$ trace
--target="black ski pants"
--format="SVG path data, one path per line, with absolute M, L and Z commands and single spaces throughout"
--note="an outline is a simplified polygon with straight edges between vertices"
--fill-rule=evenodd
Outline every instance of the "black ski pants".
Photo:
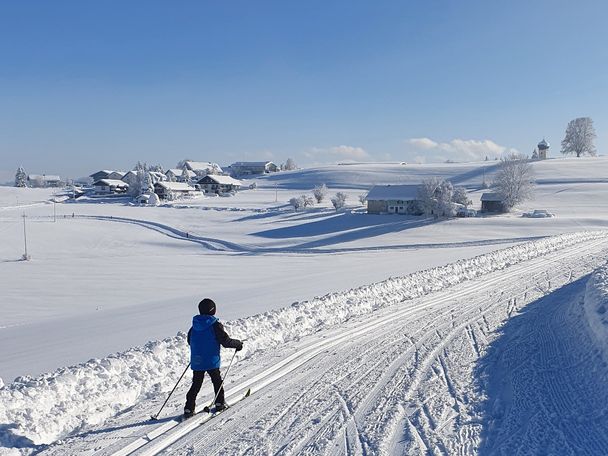
M 196 403 L 196 398 L 202 386 L 205 372 L 207 372 L 209 375 L 213 384 L 215 395 L 217 395 L 215 403 L 224 403 L 224 390 L 222 386 L 222 380 L 219 368 L 206 371 L 202 371 L 194 370 L 192 384 L 186 396 L 186 403 L 185 408 L 194 411 Z

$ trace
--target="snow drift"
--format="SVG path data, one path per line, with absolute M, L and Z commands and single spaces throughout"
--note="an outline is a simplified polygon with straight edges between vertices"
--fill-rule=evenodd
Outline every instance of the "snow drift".
M 180 332 L 176 337 L 154 342 L 102 359 L 94 359 L 79 365 L 65 368 L 34 378 L 22 376 L 0 390 L 0 445 L 7 447 L 30 447 L 51 442 L 93 424 L 99 423 L 141 400 L 170 390 L 183 369 L 188 356 L 185 334 Z M 351 318 L 369 313 L 377 309 L 406 301 L 560 249 L 580 242 L 608 237 L 606 230 L 562 235 L 524 243 L 509 248 L 404 276 L 341 292 L 336 292 L 276 310 L 226 323 L 225 327 L 232 337 L 247 339 L 244 350 L 238 354 L 241 359 L 254 353 L 346 321 Z
M 585 314 L 590 330 L 592 338 L 608 363 L 608 263 L 593 273 L 587 283 L 585 293 L 584 306 Z

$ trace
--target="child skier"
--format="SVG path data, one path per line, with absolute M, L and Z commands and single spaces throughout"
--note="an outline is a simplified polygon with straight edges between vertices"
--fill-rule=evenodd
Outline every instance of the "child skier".
M 189 331 L 187 338 L 191 353 L 191 367 L 193 371 L 193 378 L 192 385 L 186 396 L 186 402 L 184 410 L 184 417 L 189 419 L 195 412 L 196 398 L 201 388 L 205 372 L 209 374 L 214 387 L 215 395 L 215 410 L 219 411 L 226 408 L 220 370 L 220 345 L 226 348 L 233 348 L 240 352 L 243 346 L 242 341 L 230 338 L 217 318 L 213 316 L 216 312 L 216 306 L 213 300 L 205 298 L 198 305 L 199 315 L 194 316 L 192 326 Z

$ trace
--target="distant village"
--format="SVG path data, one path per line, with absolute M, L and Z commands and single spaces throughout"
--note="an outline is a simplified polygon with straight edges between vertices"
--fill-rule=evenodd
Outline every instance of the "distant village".
M 78 179 L 72 182 L 67 182 L 56 175 L 27 174 L 22 167 L 17 170 L 15 181 L 16 187 L 42 188 L 72 186 L 74 199 L 86 195 L 94 197 L 129 196 L 146 205 L 151 200 L 175 200 L 201 192 L 226 196 L 234 195 L 244 184 L 239 178 L 262 175 L 295 168 L 295 164 L 291 159 L 279 166 L 270 161 L 254 162 L 236 162 L 223 170 L 217 163 L 182 160 L 177 168 L 172 168 L 164 171 L 160 165 L 148 166 L 144 163 L 138 163 L 133 170 L 128 171 L 104 170 L 96 171 L 84 179 Z

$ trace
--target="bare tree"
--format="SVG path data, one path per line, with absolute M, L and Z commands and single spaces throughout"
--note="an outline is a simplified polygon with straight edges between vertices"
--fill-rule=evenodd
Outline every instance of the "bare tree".
M 534 177 L 532 167 L 526 158 L 521 155 L 513 154 L 509 156 L 501 159 L 501 163 L 493 184 L 496 192 L 500 197 L 506 210 L 509 211 L 518 204 L 532 197 L 534 185 Z
M 363 193 L 359 195 L 358 194 L 358 199 L 361 204 L 364 205 L 366 204 L 367 198 L 367 193 Z
M 315 199 L 316 199 L 317 203 L 321 203 L 325 197 L 327 193 L 328 189 L 326 185 L 325 184 L 321 184 L 321 185 L 315 187 L 312 192 Z
M 331 198 L 331 201 L 336 211 L 337 211 L 345 206 L 346 200 L 348 195 L 342 192 L 337 192 L 334 197 Z
M 576 154 L 577 158 L 586 154 L 592 156 L 596 156 L 596 151 L 594 141 L 596 137 L 596 133 L 593 124 L 593 120 L 588 117 L 582 117 L 569 121 L 564 138 L 561 143 L 562 148 L 561 152 L 564 154 Z

